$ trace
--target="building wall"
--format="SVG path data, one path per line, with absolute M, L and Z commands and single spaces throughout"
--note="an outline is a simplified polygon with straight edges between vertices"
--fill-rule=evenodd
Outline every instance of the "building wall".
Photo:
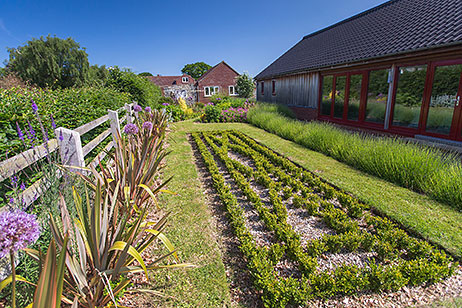
M 320 78 L 319 73 L 307 73 L 290 76 L 286 76 L 268 80 L 258 81 L 257 86 L 257 100 L 262 101 L 282 104 L 290 106 L 317 109 L 318 103 L 319 82 Z M 272 93 L 272 81 L 275 81 L 275 93 Z M 264 90 L 262 93 L 262 82 L 264 82 Z
M 162 87 L 162 91 L 164 96 L 173 98 L 177 100 L 181 97 L 185 100 L 188 105 L 192 105 L 193 104 L 197 101 L 197 97 L 196 88 L 193 84 L 177 84 L 179 85 L 175 85 Z
M 229 86 L 234 86 L 236 79 L 239 75 L 225 64 L 221 63 L 214 68 L 197 82 L 198 101 L 206 103 L 210 101 L 210 97 L 204 97 L 204 87 L 209 86 L 220 86 L 220 92 L 224 94 L 229 95 Z

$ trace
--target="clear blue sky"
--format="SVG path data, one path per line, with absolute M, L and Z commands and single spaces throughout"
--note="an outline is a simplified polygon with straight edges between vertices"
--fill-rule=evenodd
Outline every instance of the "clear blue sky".
M 170 0 L 158 1 L 98 1 L 82 0 L 78 1 L 62 0 L 58 1 L 46 0 L 0 0 L 0 67 L 8 57 L 7 47 L 16 47 L 31 39 L 50 34 L 62 38 L 72 37 L 86 49 L 91 64 L 126 67 L 136 72 L 148 71 L 154 74 L 169 75 L 179 74 L 181 69 L 185 64 L 200 61 L 213 65 L 223 60 L 240 72 L 246 71 L 254 76 L 296 43 L 305 35 L 320 29 L 384 2 L 384 0 L 312 0 L 282 1 L 268 0 L 202 1 Z

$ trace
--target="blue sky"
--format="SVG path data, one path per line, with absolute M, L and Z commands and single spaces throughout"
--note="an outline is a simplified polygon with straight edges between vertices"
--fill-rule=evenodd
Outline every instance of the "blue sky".
M 126 67 L 136 72 L 148 71 L 154 74 L 169 75 L 179 74 L 181 69 L 185 64 L 200 61 L 213 65 L 223 60 L 240 72 L 248 71 L 253 77 L 296 43 L 305 35 L 320 29 L 384 2 L 384 0 L 320 0 L 277 1 L 273 0 L 197 1 L 178 0 L 174 1 L 97 1 L 83 0 L 77 1 L 27 0 L 0 0 L 0 67 L 8 57 L 7 47 L 16 47 L 31 39 L 50 34 L 62 38 L 72 37 L 86 49 L 91 64 Z

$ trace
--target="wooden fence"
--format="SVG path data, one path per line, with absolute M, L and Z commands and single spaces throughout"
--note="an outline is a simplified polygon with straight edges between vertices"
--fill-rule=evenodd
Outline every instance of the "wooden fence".
M 48 155 L 58 150 L 62 165 L 85 167 L 85 157 L 110 135 L 112 135 L 112 140 L 105 147 L 89 164 L 95 166 L 105 158 L 107 152 L 113 148 L 117 137 L 120 132 L 120 125 L 126 121 L 128 123 L 132 122 L 134 112 L 133 109 L 133 104 L 126 104 L 126 106 L 115 111 L 108 110 L 108 114 L 72 130 L 62 127 L 56 128 L 55 133 L 56 139 L 49 140 L 48 142 L 18 154 L 6 160 L 0 162 L 0 182 L 12 176 L 43 159 Z M 46 183 L 43 183 L 43 179 L 39 179 L 33 184 L 22 192 L 19 196 L 23 203 L 26 208 L 35 201 L 43 192 L 46 188 Z M 110 127 L 82 147 L 81 136 L 108 121 L 110 122 Z M 119 113 L 126 109 L 126 114 L 123 118 L 119 119 Z M 56 175 L 60 177 L 61 173 Z

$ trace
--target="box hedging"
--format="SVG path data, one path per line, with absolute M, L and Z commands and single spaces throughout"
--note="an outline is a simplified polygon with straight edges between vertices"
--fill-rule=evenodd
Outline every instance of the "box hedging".
M 405 285 L 417 285 L 426 282 L 435 282 L 452 274 L 456 265 L 448 255 L 439 251 L 426 242 L 412 237 L 387 219 L 372 215 L 365 205 L 345 192 L 336 189 L 319 178 L 257 143 L 243 134 L 236 132 L 209 132 L 205 133 L 194 133 L 192 136 L 212 176 L 215 188 L 230 213 L 231 223 L 241 244 L 240 248 L 248 260 L 250 272 L 254 278 L 256 287 L 262 290 L 264 304 L 268 307 L 283 307 L 288 303 L 300 305 L 313 297 L 327 298 L 337 295 L 349 295 L 364 290 L 396 290 Z M 238 187 L 251 203 L 265 224 L 268 230 L 273 231 L 278 241 L 269 247 L 258 247 L 246 227 L 243 212 L 216 164 L 215 158 L 224 164 Z M 324 236 L 320 239 L 311 241 L 304 250 L 301 244 L 300 237 L 287 222 L 287 210 L 281 198 L 294 198 L 294 205 L 305 208 L 310 214 L 320 217 L 337 234 Z M 354 265 L 343 265 L 331 272 L 321 272 L 317 270 L 317 258 L 325 252 L 334 252 L 376 251 L 378 264 L 373 259 L 367 268 L 359 268 Z M 301 279 L 279 277 L 272 268 L 285 256 L 295 262 L 302 275 Z M 249 184 L 251 178 L 268 189 L 273 210 L 268 209 Z M 229 148 L 253 160 L 255 164 L 255 170 L 227 156 Z M 357 222 L 351 218 L 364 218 L 368 226 L 368 231 L 360 229 Z M 341 206 L 336 207 L 329 200 L 336 199 Z

